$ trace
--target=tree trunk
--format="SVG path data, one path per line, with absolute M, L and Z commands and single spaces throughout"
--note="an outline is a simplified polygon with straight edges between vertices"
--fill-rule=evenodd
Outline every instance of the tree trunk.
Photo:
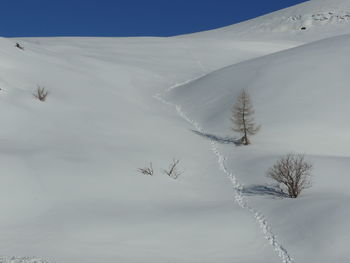
M 250 142 L 247 136 L 247 133 L 245 132 L 243 137 L 242 140 L 243 145 L 249 145 L 250 143 Z

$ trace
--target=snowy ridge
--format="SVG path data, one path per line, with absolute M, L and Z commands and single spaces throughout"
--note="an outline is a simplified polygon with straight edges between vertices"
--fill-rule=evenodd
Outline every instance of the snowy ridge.
M 209 31 L 197 33 L 198 38 L 206 35 L 211 38 L 214 33 L 221 37 L 224 36 L 236 39 L 251 39 L 266 39 L 301 41 L 305 43 L 323 39 L 343 34 L 350 33 L 348 25 L 350 21 L 350 1 L 346 0 L 320 0 L 316 1 L 309 1 L 296 5 L 237 24 Z
M 226 157 L 222 154 L 221 154 L 215 142 L 211 140 L 210 142 L 213 153 L 217 156 L 220 169 L 223 171 L 232 184 L 234 192 L 234 201 L 242 208 L 247 210 L 253 215 L 255 219 L 262 231 L 266 240 L 273 246 L 274 250 L 281 259 L 283 263 L 290 263 L 294 262 L 293 258 L 289 254 L 286 248 L 281 245 L 278 240 L 276 235 L 272 231 L 270 226 L 264 215 L 252 207 L 248 205 L 247 201 L 242 192 L 243 188 L 243 185 L 239 183 L 235 174 L 227 170 L 225 163 Z M 205 130 L 195 121 L 190 118 L 182 109 L 181 105 L 177 105 L 163 99 L 160 93 L 157 93 L 154 97 L 163 103 L 175 107 L 178 115 L 192 125 L 197 132 L 205 133 Z M 186 81 L 180 84 L 176 84 L 167 89 L 168 92 L 173 89 L 192 82 L 198 79 L 204 77 L 202 76 L 192 79 Z
M 0 263 L 49 263 L 48 261 L 34 257 L 0 257 Z
M 319 26 L 327 24 L 336 24 L 348 22 L 350 21 L 350 12 L 348 11 L 342 11 L 336 12 L 331 11 L 327 12 L 322 12 L 314 14 L 302 15 L 295 15 L 291 16 L 286 19 L 282 19 L 281 24 L 277 29 L 285 29 L 286 25 L 284 24 L 283 26 L 283 23 L 290 23 L 292 29 L 297 30 L 303 29 L 307 29 L 312 26 Z
M 308 30 L 314 27 L 319 27 L 327 25 L 347 25 L 350 21 L 350 11 L 340 10 L 333 11 L 329 10 L 330 11 L 315 12 L 304 14 L 294 14 L 286 17 L 284 16 L 278 19 L 275 18 L 272 22 L 259 25 L 256 29 L 262 32 L 291 32 L 303 30 Z
M 165 92 L 168 92 L 178 87 L 188 84 L 197 80 L 209 74 L 207 73 L 206 73 L 199 76 L 185 81 L 180 83 L 175 84 L 169 87 Z M 159 92 L 160 93 L 156 93 L 153 97 L 158 100 L 165 104 L 172 106 L 180 107 L 181 106 L 177 106 L 170 102 L 165 100 L 162 98 L 162 94 Z M 185 120 L 191 123 L 193 122 L 189 119 L 187 119 Z M 184 118 L 186 118 L 186 116 L 181 116 Z M 196 127 L 197 128 L 200 126 Z M 196 125 L 198 125 L 197 123 Z

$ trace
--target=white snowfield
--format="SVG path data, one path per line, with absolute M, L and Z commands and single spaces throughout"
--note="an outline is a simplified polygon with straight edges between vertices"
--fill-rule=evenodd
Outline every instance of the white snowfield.
M 348 247 L 350 243 L 350 197 L 349 193 L 350 149 L 349 98 L 350 0 L 314 0 L 309 2 L 236 25 L 212 31 L 168 38 L 46 38 L 0 39 L 0 168 L 0 255 L 0 263 L 107 263 L 111 262 L 134 263 L 198 263 L 278 263 L 304 262 L 309 263 L 350 262 Z M 280 156 L 289 152 L 304 153 L 313 166 L 313 187 L 304 191 L 299 199 L 286 198 L 272 187 L 273 182 L 265 176 L 267 170 Z M 256 119 L 263 127 L 248 147 L 236 147 L 233 142 L 239 135 L 231 132 L 230 111 L 236 97 L 243 88 L 251 94 L 256 112 Z M 179 159 L 180 177 L 175 180 L 163 174 L 163 169 L 167 169 L 173 158 Z M 49 91 L 46 102 L 41 102 L 33 97 L 38 85 Z M 137 169 L 148 166 L 151 161 L 154 169 L 154 176 L 140 174 Z M 17 41 L 25 50 L 14 47 Z

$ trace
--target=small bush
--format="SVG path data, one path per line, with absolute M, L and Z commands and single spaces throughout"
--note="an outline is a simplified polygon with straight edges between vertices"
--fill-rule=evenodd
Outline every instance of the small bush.
M 288 192 L 288 195 L 292 198 L 297 198 L 304 189 L 311 187 L 311 175 L 312 165 L 304 160 L 304 155 L 290 153 L 285 156 L 281 157 L 267 172 L 267 176 L 273 179 L 284 186 Z
M 178 170 L 177 165 L 179 164 L 179 160 L 175 159 L 174 158 L 172 162 L 169 166 L 168 170 L 163 170 L 164 174 L 168 175 L 171 178 L 176 179 L 183 173 Z
M 48 91 L 45 90 L 45 87 L 38 86 L 37 89 L 36 93 L 32 95 L 41 101 L 45 102 L 43 101 L 45 101 L 48 94 Z
M 137 170 L 141 173 L 147 175 L 153 176 L 154 171 L 153 170 L 152 163 L 150 163 L 150 167 L 140 168 Z

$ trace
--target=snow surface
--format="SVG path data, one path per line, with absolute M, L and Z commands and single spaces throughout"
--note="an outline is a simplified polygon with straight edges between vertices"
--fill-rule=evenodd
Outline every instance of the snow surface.
M 312 0 L 295 6 L 274 12 L 270 14 L 234 25 L 211 31 L 197 33 L 192 36 L 201 38 L 206 37 L 210 38 L 214 37 L 234 39 L 257 40 L 281 40 L 309 42 L 343 34 L 350 33 L 350 0 Z
M 350 93 L 347 55 L 350 51 L 350 18 L 350 0 L 314 0 L 309 2 L 226 28 L 189 35 L 165 38 L 44 38 L 0 39 L 0 116 L 2 123 L 0 134 L 0 163 L 2 168 L 0 190 L 0 255 L 0 263 L 46 263 L 41 258 L 57 263 L 152 262 L 237 262 L 241 263 L 306 262 L 350 262 L 347 246 L 350 241 L 348 222 L 350 215 L 347 172 L 350 168 L 348 145 L 350 141 L 348 118 Z M 305 153 L 314 166 L 313 187 L 305 191 L 299 199 L 286 198 L 274 189 L 265 172 L 279 156 L 291 151 Z M 229 117 L 232 104 L 242 88 L 247 89 L 253 98 L 257 120 L 263 127 L 250 147 L 237 147 L 232 143 L 236 134 L 231 133 Z M 162 174 L 173 158 L 179 158 L 182 174 L 176 181 Z M 33 96 L 38 84 L 50 91 L 46 102 L 37 101 Z M 137 169 L 147 166 L 151 161 L 156 175 L 150 176 L 139 174 Z M 13 46 L 18 42 L 26 49 L 20 50 Z

